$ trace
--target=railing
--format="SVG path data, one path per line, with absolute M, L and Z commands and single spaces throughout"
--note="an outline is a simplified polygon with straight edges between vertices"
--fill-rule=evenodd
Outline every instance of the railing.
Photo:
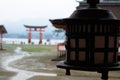
M 60 53 L 56 56 L 61 57 L 64 55 L 65 55 L 66 52 L 65 45 L 64 43 L 58 43 L 57 46 L 57 52 L 58 52 Z

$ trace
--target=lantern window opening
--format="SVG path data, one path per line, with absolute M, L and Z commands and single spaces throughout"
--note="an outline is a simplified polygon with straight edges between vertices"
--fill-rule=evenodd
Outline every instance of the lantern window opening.
M 79 44 L 79 48 L 86 48 L 86 39 L 84 38 L 81 39 L 80 37 L 78 42 L 79 42 L 78 46 Z
M 79 52 L 78 58 L 79 56 L 78 60 L 81 61 L 86 61 L 86 52 L 80 51 Z
M 95 36 L 95 48 L 105 48 L 105 36 Z
M 76 30 L 76 25 L 72 25 L 71 29 L 72 27 L 72 32 L 74 33 L 78 32 Z
M 79 31 L 80 33 L 79 28 L 79 24 L 76 24 L 76 31 L 77 35 Z
M 89 27 L 87 23 L 85 26 L 84 24 L 85 29 L 85 33 L 87 33 L 89 31 L 88 28 Z
M 80 24 L 78 28 L 80 33 L 81 31 L 82 33 L 82 29 Z
M 106 32 L 106 25 L 102 25 L 102 30 L 105 34 Z
M 70 51 L 70 60 L 75 61 L 76 60 L 76 56 L 75 51 Z
M 73 39 L 70 39 L 70 46 L 71 48 L 75 48 L 76 46 L 76 41 L 73 37 Z
M 108 61 L 109 63 L 113 63 L 114 62 L 114 58 L 112 57 L 114 57 L 114 53 L 113 52 L 109 52 L 108 55 Z
M 108 45 L 109 43 L 109 48 L 114 48 L 114 43 L 115 37 L 109 36 L 109 41 Z
M 104 53 L 102 52 L 96 52 L 94 55 L 94 64 L 103 64 L 104 62 Z
M 87 27 L 86 29 L 87 26 L 83 24 L 82 26 L 83 28 L 83 32 L 88 32 L 86 31 Z
M 67 31 L 72 32 L 72 26 L 71 24 Z

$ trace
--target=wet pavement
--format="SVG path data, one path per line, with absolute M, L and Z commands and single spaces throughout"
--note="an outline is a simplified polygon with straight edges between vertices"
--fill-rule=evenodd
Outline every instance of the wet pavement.
M 72 69 L 71 73 L 72 75 L 70 76 L 66 76 L 65 74 L 65 70 L 56 68 L 56 63 L 58 62 L 52 61 L 50 60 L 56 57 L 56 54 L 54 53 L 45 52 L 41 53 L 30 53 L 22 51 L 20 47 L 17 47 L 15 51 L 12 53 L 7 53 L 9 52 L 2 54 L 0 54 L 0 80 L 100 80 L 101 74 L 100 74 L 96 72 L 77 71 L 73 71 Z M 110 72 L 109 77 L 110 75 L 110 79 L 108 80 L 119 80 L 120 78 L 120 71 L 116 72 Z
M 14 52 L 14 54 L 13 54 L 10 56 L 11 55 L 7 56 L 9 55 L 5 56 L 4 55 L 4 60 L 5 61 L 1 62 L 1 64 L 3 68 L 4 69 L 8 71 L 14 72 L 18 73 L 17 74 L 9 79 L 10 80 L 26 80 L 30 78 L 30 77 L 37 76 L 57 76 L 57 74 L 53 73 L 38 72 L 23 70 L 25 69 L 21 70 L 23 69 L 19 69 L 19 67 L 21 64 L 17 65 L 18 67 L 14 68 L 16 67 L 11 67 L 15 65 L 11 63 L 14 63 L 14 61 L 21 60 L 25 57 L 28 57 L 32 55 L 29 55 L 29 53 L 21 51 L 21 48 L 19 47 L 18 46 Z M 13 65 L 10 65 L 11 64 Z

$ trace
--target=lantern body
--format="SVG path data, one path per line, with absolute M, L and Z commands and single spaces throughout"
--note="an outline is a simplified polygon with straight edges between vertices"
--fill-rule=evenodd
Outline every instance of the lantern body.
M 113 14 L 110 11 L 101 9 L 90 8 L 88 9 L 76 10 L 70 17 L 70 18 L 63 19 L 63 21 L 66 25 L 66 35 L 67 39 L 66 40 L 67 58 L 65 62 L 66 64 L 71 65 L 75 65 L 92 66 L 113 66 L 117 65 L 117 51 L 118 53 L 117 44 L 117 38 L 119 30 L 119 20 L 117 20 Z
M 118 25 L 115 25 L 117 24 L 113 22 L 115 21 L 109 21 L 93 20 L 90 21 L 86 20 L 83 21 L 79 20 L 64 20 L 69 23 L 65 24 L 67 25 L 66 32 L 66 41 L 67 57 L 65 63 L 69 65 L 74 65 L 91 66 L 113 66 L 117 65 L 117 39 Z
M 106 10 L 97 8 L 91 8 L 91 7 L 87 9 L 78 9 L 75 11 L 73 13 L 70 17 L 71 18 L 66 18 L 59 20 L 53 20 L 52 23 L 55 24 L 62 25 L 61 29 L 63 26 L 66 31 L 66 44 L 67 56 L 65 62 L 65 64 L 70 65 L 87 66 L 114 66 L 118 65 L 118 61 L 117 58 L 118 56 L 117 37 L 119 34 L 119 23 L 120 21 L 113 15 L 111 11 Z M 54 25 L 57 27 L 60 27 L 58 26 Z

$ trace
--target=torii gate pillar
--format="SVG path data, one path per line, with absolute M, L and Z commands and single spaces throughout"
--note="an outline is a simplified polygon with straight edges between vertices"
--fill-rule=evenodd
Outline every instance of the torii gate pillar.
M 29 28 L 28 33 L 28 42 L 30 45 L 32 36 L 31 33 L 31 28 Z
M 39 36 L 40 40 L 39 38 L 39 44 L 42 44 L 42 40 L 43 36 L 42 33 L 44 30 L 40 28 L 39 32 L 40 31 Z

